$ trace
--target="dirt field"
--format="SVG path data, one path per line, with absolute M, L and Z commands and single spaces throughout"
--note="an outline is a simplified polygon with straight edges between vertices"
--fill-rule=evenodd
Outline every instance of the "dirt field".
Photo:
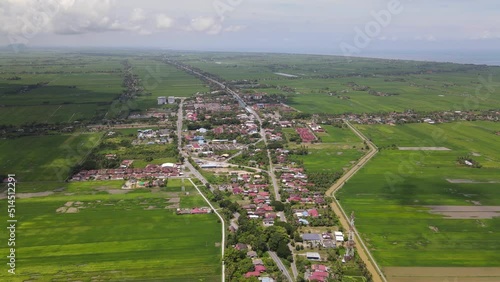
M 418 151 L 447 151 L 451 150 L 451 149 L 444 147 L 398 147 L 399 150 L 403 150 Z
M 385 267 L 384 272 L 389 282 L 493 282 L 500 281 L 500 267 L 469 267 L 465 268 L 453 267 Z
M 430 212 L 436 214 L 444 215 L 451 219 L 489 219 L 500 216 L 500 206 L 424 206 L 431 209 Z

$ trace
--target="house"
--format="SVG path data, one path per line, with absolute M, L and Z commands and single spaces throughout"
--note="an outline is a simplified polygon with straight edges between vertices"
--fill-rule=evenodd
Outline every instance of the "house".
M 315 265 L 311 265 L 311 269 L 315 272 L 317 271 L 322 272 L 328 272 L 329 270 L 330 269 L 326 266 L 321 264 L 313 264 Z
M 204 134 L 208 132 L 209 131 L 205 128 L 200 128 L 196 130 L 198 132 L 202 134 Z
M 319 213 L 317 209 L 310 209 L 308 212 L 308 214 L 312 217 L 316 218 L 319 217 Z
M 252 262 L 254 266 L 260 265 L 264 265 L 263 261 L 260 259 L 253 259 Z
M 262 282 L 274 282 L 276 281 L 272 278 L 268 277 L 261 277 L 258 279 Z
M 300 218 L 298 221 L 300 223 L 305 225 L 309 225 L 309 221 L 308 221 L 305 219 Z
M 273 226 L 274 224 L 274 219 L 270 218 L 265 218 L 263 221 L 264 226 Z
M 237 244 L 236 244 L 234 248 L 237 250 L 242 251 L 246 251 L 248 248 L 247 244 L 239 243 Z
M 133 160 L 123 160 L 120 166 L 120 168 L 128 168 L 133 162 Z
M 167 103 L 167 100 L 165 96 L 161 96 L 157 98 L 158 105 L 163 105 Z
M 261 273 L 266 271 L 266 267 L 262 265 L 256 265 L 255 267 L 255 271 Z
M 315 281 L 322 282 L 327 281 L 328 276 L 329 276 L 328 272 L 320 272 L 316 271 L 311 274 L 308 279 L 310 281 Z
M 304 233 L 306 234 L 302 234 L 302 237 L 303 241 L 308 242 L 318 243 L 321 242 L 321 235 L 316 233 Z
M 254 251 L 248 251 L 247 253 L 247 257 L 251 258 L 255 258 L 257 257 L 257 253 Z
M 245 275 L 246 278 L 253 277 L 258 277 L 260 276 L 260 272 L 256 271 L 252 271 L 254 272 L 247 272 Z

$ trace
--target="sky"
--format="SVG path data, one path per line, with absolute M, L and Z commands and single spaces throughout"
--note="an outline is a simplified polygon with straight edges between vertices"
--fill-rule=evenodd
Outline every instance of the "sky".
M 0 45 L 21 43 L 30 46 L 97 47 L 137 47 L 185 50 L 236 51 L 337 54 L 362 56 L 376 52 L 400 52 L 416 50 L 456 50 L 491 51 L 500 50 L 500 1 L 493 0 L 283 0 L 96 0 L 0 0 Z

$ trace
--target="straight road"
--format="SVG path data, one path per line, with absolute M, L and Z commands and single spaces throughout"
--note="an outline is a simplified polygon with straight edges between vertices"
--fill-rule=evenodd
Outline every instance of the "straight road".
M 341 223 L 345 230 L 349 229 L 349 218 L 335 197 L 335 192 L 342 188 L 345 183 L 354 175 L 372 158 L 378 153 L 378 148 L 366 137 L 346 120 L 344 120 L 347 126 L 359 137 L 366 142 L 370 149 L 370 151 L 364 156 L 346 173 L 334 183 L 326 193 L 327 196 L 332 196 L 334 200 L 331 205 L 332 208 L 339 218 Z M 387 281 L 381 270 L 378 266 L 362 239 L 359 235 L 355 227 L 354 227 L 356 250 L 361 259 L 365 262 L 367 268 L 372 275 L 373 281 L 378 282 L 387 282 Z
M 288 270 L 279 258 L 275 252 L 269 251 L 270 256 L 274 261 L 277 265 L 278 267 L 288 280 L 290 282 L 294 282 L 288 271 Z
M 181 101 L 179 105 L 178 114 L 177 126 L 178 146 L 178 150 L 180 153 L 184 158 L 184 166 L 188 168 L 192 175 L 198 179 L 205 185 L 209 182 L 201 175 L 201 174 L 189 161 L 189 155 L 185 152 L 183 151 L 182 144 L 182 138 L 183 116 L 183 105 L 184 99 L 181 99 Z M 213 192 L 213 188 L 211 186 L 210 190 Z

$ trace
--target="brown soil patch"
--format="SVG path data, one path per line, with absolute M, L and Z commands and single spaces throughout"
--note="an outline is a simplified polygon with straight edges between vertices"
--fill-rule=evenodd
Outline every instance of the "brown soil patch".
M 105 190 L 110 194 L 125 194 L 129 192 L 131 190 L 117 189 L 111 189 L 109 190 Z
M 69 207 L 66 211 L 66 213 L 78 213 L 79 211 L 79 209 L 75 207 Z
M 173 198 L 169 199 L 168 203 L 179 203 L 180 202 L 180 198 Z
M 399 150 L 419 151 L 450 151 L 451 149 L 444 147 L 398 147 Z
M 59 213 L 65 213 L 67 209 L 67 207 L 61 207 L 57 209 L 56 212 Z
M 164 209 L 176 209 L 180 207 L 179 204 L 175 204 L 166 206 L 165 207 Z
M 430 212 L 431 213 L 443 215 L 451 219 L 489 219 L 500 216 L 500 206 L 423 206 L 431 209 Z
M 385 267 L 384 272 L 389 282 L 446 282 L 444 281 L 453 282 L 489 282 L 500 281 L 500 267 Z
M 71 201 L 67 202 L 66 202 L 64 206 L 69 207 L 73 205 L 73 202 Z

